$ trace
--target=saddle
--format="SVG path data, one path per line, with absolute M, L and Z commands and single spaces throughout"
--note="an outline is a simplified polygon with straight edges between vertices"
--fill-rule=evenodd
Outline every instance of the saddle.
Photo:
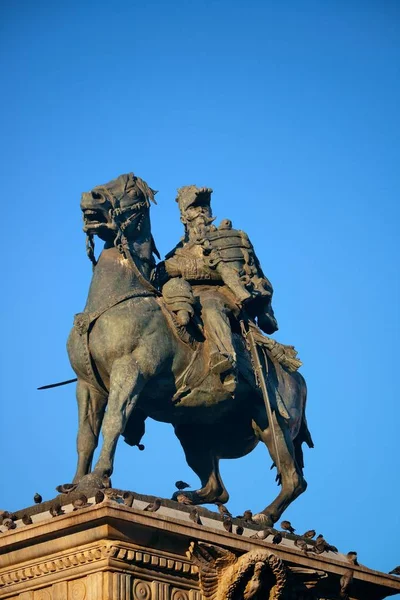
M 170 323 L 175 334 L 182 342 L 191 347 L 194 352 L 191 361 L 177 382 L 177 391 L 172 400 L 179 403 L 182 399 L 202 390 L 206 393 L 212 391 L 213 395 L 226 394 L 226 390 L 217 374 L 211 374 L 206 348 L 208 344 L 207 335 L 199 315 L 200 307 L 194 297 L 191 285 L 186 280 L 179 278 L 173 278 L 163 286 L 163 297 L 158 299 L 160 306 Z M 263 334 L 255 322 L 249 322 L 257 347 L 273 362 L 277 363 L 290 373 L 298 370 L 302 363 L 297 357 L 297 350 L 292 346 L 282 344 Z M 233 339 L 238 357 L 238 370 L 252 388 L 256 382 L 252 364 L 246 348 L 246 343 L 241 333 L 233 333 Z M 236 321 L 236 331 L 240 332 L 239 321 L 240 317 L 237 306 L 232 296 L 232 321 Z M 224 297 L 228 299 L 232 295 L 229 290 L 224 289 Z M 218 287 L 216 286 L 214 291 L 219 294 Z M 232 390 L 232 397 L 236 390 Z

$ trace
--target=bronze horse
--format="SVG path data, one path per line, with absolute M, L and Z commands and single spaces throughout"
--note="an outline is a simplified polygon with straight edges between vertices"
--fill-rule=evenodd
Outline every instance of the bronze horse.
M 149 208 L 155 192 L 142 180 L 130 174 L 121 176 L 107 184 L 82 195 L 81 206 L 88 243 L 88 253 L 94 265 L 93 275 L 84 312 L 75 316 L 75 323 L 68 340 L 68 351 L 71 364 L 77 376 L 77 398 L 79 410 L 79 427 L 77 440 L 78 464 L 74 481 L 80 489 L 102 486 L 104 478 L 111 475 L 117 443 L 121 433 L 129 445 L 138 445 L 144 432 L 144 422 L 147 417 L 172 424 L 184 450 L 187 462 L 201 480 L 201 489 L 185 493 L 194 504 L 227 502 L 228 496 L 219 472 L 219 459 L 245 456 L 261 441 L 265 443 L 275 464 L 280 464 L 280 492 L 276 499 L 262 511 L 263 525 L 275 523 L 291 502 L 305 490 L 307 485 L 303 475 L 302 442 L 312 443 L 305 419 L 306 387 L 303 377 L 297 372 L 292 373 L 268 356 L 268 383 L 273 411 L 276 446 L 272 439 L 265 406 L 251 369 L 249 354 L 240 335 L 236 335 L 239 370 L 239 383 L 234 395 L 224 390 L 216 375 L 207 371 L 207 342 L 180 339 L 157 291 L 149 282 L 156 263 L 152 254 L 156 251 L 151 233 Z M 192 370 L 197 372 L 188 380 L 202 381 L 187 393 L 179 394 L 183 381 Z M 97 262 L 94 255 L 93 235 L 106 242 Z M 93 456 L 101 430 L 103 435 L 103 443 L 97 463 L 91 472 Z M 283 397 L 287 413 L 284 419 L 273 399 Z M 205 375 L 199 380 L 198 375 L 200 371 Z

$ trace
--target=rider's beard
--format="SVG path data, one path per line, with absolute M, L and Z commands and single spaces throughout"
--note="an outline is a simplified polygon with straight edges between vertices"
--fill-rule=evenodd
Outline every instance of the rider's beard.
M 190 237 L 200 238 L 201 239 L 205 237 L 209 228 L 209 226 L 214 220 L 214 218 L 203 215 L 199 215 L 195 220 L 190 223 L 189 229 L 190 233 Z

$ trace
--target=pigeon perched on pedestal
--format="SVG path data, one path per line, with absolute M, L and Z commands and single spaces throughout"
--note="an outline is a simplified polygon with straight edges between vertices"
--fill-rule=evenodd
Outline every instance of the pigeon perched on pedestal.
M 286 531 L 290 532 L 292 535 L 295 531 L 295 530 L 292 526 L 290 522 L 290 521 L 285 520 L 281 522 L 281 528 Z
M 243 535 L 244 529 L 242 526 L 238 525 L 236 528 L 236 532 L 234 532 L 238 535 Z
M 233 525 L 232 519 L 229 517 L 223 519 L 223 526 L 225 530 L 229 533 L 232 533 Z
M 195 507 L 193 507 L 190 511 L 189 516 L 190 520 L 194 522 L 194 523 L 198 525 L 202 525 L 202 522 L 197 508 Z
M 143 510 L 146 511 L 150 512 L 154 512 L 158 511 L 161 505 L 161 500 L 158 498 L 156 498 L 153 502 L 147 505 Z
M 316 531 L 312 529 L 305 532 L 302 537 L 306 539 L 311 539 L 316 535 Z

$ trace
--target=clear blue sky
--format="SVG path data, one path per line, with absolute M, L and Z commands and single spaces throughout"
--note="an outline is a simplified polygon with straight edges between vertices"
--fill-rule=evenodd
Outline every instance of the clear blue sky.
M 153 234 L 163 255 L 180 239 L 181 226 L 174 198 L 177 187 L 193 183 L 214 188 L 213 209 L 219 219 L 228 218 L 249 234 L 275 290 L 274 307 L 281 328 L 275 338 L 297 346 L 309 388 L 308 420 L 317 447 L 305 451 L 307 492 L 284 514 L 300 532 L 313 526 L 342 551 L 357 549 L 361 563 L 386 572 L 399 563 L 399 363 L 399 99 L 400 11 L 398 1 L 248 1 L 48 2 L 2 2 L 0 39 L 3 92 L 1 96 L 3 245 L 2 342 L 2 484 L 0 508 L 14 510 L 31 504 L 35 490 L 50 499 L 57 484 L 71 480 L 75 469 L 76 406 L 73 386 L 37 393 L 36 386 L 73 377 L 64 346 L 74 314 L 83 308 L 91 275 L 79 210 L 80 193 L 131 170 L 159 190 L 157 206 L 152 208 Z M 148 422 L 143 453 L 119 443 L 113 485 L 169 498 L 176 478 L 198 485 L 169 426 Z M 222 464 L 233 513 L 264 508 L 277 492 L 266 450 L 260 445 L 249 457 Z

